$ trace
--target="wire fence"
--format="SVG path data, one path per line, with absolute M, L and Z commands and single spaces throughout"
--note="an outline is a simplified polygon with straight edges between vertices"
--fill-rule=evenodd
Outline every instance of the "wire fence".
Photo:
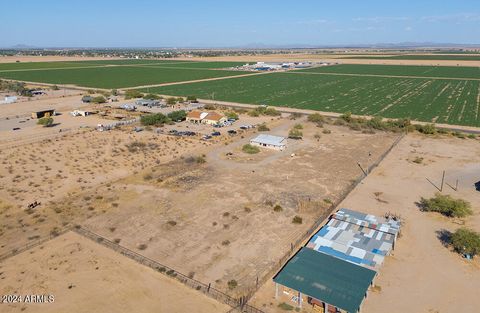
M 61 230 L 50 233 L 49 235 L 42 238 L 40 238 L 34 241 L 31 241 L 26 244 L 13 249 L 11 251 L 4 254 L 0 255 L 0 262 L 1 262 L 9 258 L 19 254 L 30 249 L 40 245 L 67 232 L 71 229 L 70 228 L 66 228 Z
M 218 301 L 226 304 L 233 308 L 232 310 L 248 313 L 263 313 L 263 311 L 251 306 L 246 303 L 246 298 L 242 297 L 238 299 L 232 297 L 223 292 L 211 287 L 211 284 L 207 284 L 203 283 L 169 267 L 147 257 L 122 246 L 109 240 L 104 237 L 93 232 L 78 225 L 76 225 L 72 230 L 80 235 L 81 235 L 117 252 L 145 266 L 149 267 L 178 281 L 191 288 L 203 293 L 208 296 Z

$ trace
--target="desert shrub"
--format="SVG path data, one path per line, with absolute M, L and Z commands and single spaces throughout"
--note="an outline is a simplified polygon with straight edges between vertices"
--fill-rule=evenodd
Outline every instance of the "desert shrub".
M 324 134 L 331 134 L 331 130 L 327 129 L 325 129 L 321 132 Z
M 143 93 L 142 93 L 137 90 L 127 90 L 125 93 L 125 99 L 141 98 L 143 97 Z
M 315 139 L 319 140 L 321 137 L 322 136 L 318 133 L 315 133 L 314 136 Z
M 246 206 L 245 205 L 244 210 L 246 213 L 250 213 L 251 212 L 251 208 L 250 208 Z
M 307 119 L 309 122 L 318 123 L 322 123 L 326 120 L 325 119 L 322 115 L 318 113 L 314 113 L 314 114 L 309 115 Z
M 198 164 L 201 164 L 206 163 L 206 160 L 204 156 L 198 156 L 195 158 L 195 162 Z
M 127 147 L 128 151 L 132 153 L 144 150 L 147 146 L 146 143 L 137 141 L 135 141 L 125 145 Z
M 422 211 L 426 211 L 437 212 L 449 217 L 464 217 L 473 213 L 471 207 L 470 203 L 462 199 L 455 199 L 449 195 L 444 195 L 437 193 L 434 197 L 429 199 L 421 198 L 420 207 Z
M 50 127 L 52 126 L 54 121 L 53 118 L 49 117 L 42 117 L 44 118 L 40 118 L 37 123 L 39 125 L 43 125 L 45 127 Z
M 424 125 L 415 125 L 416 130 L 421 133 L 426 134 L 435 134 L 437 133 L 437 129 L 435 125 L 433 124 L 428 124 Z
M 171 220 L 167 222 L 168 225 L 173 226 L 177 225 L 177 222 L 173 220 Z
M 205 110 L 215 110 L 216 108 L 217 107 L 213 104 L 205 104 L 204 107 Z
M 302 131 L 301 131 L 298 129 L 294 128 L 289 131 L 288 137 L 292 139 L 302 139 L 303 135 Z
M 186 97 L 186 101 L 193 101 L 191 102 L 197 101 L 197 97 L 193 95 L 188 96 Z
M 277 116 L 281 115 L 281 112 L 278 111 L 274 108 L 269 108 L 262 106 L 260 106 L 250 111 L 249 114 L 250 116 L 254 116 L 254 117 L 262 115 L 273 116 Z
M 424 159 L 423 157 L 418 157 L 418 156 L 412 161 L 417 164 L 421 164 L 422 163 Z
M 229 119 L 233 119 L 237 120 L 239 119 L 239 115 L 235 112 L 233 111 L 229 111 L 225 113 L 225 116 Z
M 303 220 L 300 216 L 297 215 L 293 217 L 292 222 L 292 223 L 297 224 L 302 224 Z
M 259 147 L 251 145 L 252 144 L 246 144 L 242 146 L 242 151 L 248 154 L 255 154 L 260 152 L 260 151 Z
M 262 123 L 262 124 L 258 126 L 257 130 L 260 131 L 268 131 L 271 129 L 264 123 Z
M 237 281 L 232 279 L 233 280 L 228 281 L 227 284 L 229 289 L 235 289 L 238 285 Z
M 278 303 L 278 307 L 283 310 L 287 311 L 291 311 L 294 310 L 294 307 L 291 305 L 284 302 L 283 302 L 279 304 Z
M 150 114 L 141 116 L 140 121 L 142 125 L 147 126 L 161 126 L 166 123 L 170 122 L 170 120 L 168 117 L 161 113 L 158 113 L 154 114 Z
M 119 94 L 117 89 L 112 89 L 110 93 L 112 96 L 118 96 L 118 94 Z
M 147 249 L 148 246 L 145 244 L 140 244 L 140 246 L 139 244 L 137 248 L 140 250 L 144 250 Z
M 148 181 L 152 179 L 153 177 L 149 172 L 147 175 L 146 173 L 143 177 L 144 180 Z
M 228 240 L 224 240 L 223 242 L 222 240 L 222 245 L 225 246 L 226 246 L 230 244 L 230 241 Z
M 60 88 L 56 85 L 54 85 L 50 88 L 53 90 L 59 90 Z
M 170 120 L 178 122 L 178 121 L 182 121 L 186 119 L 187 113 L 183 110 L 177 110 L 179 111 L 174 111 L 167 114 L 167 116 Z
M 105 103 L 106 101 L 105 97 L 103 96 L 95 96 L 97 97 L 93 97 L 91 101 L 94 103 L 100 104 L 101 103 Z
M 295 129 L 301 129 L 299 130 L 303 129 L 303 125 L 298 123 L 299 124 L 296 124 L 292 127 Z
M 348 123 L 350 123 L 352 120 L 352 113 L 348 111 L 349 112 L 346 112 L 340 116 L 341 119 Z
M 281 205 L 277 204 L 278 205 L 275 205 L 273 209 L 275 212 L 279 212 L 283 211 L 283 209 Z
M 460 228 L 455 231 L 451 236 L 450 240 L 452 245 L 457 252 L 463 254 L 467 254 L 473 257 L 474 256 L 480 253 L 480 234 L 472 230 L 465 228 Z
M 478 137 L 474 134 L 469 134 L 466 136 L 470 139 L 475 139 Z

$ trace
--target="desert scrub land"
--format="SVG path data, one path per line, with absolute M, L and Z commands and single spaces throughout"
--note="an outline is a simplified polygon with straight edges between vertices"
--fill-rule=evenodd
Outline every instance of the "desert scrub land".
M 323 219 L 329 212 L 329 205 L 362 173 L 356 162 L 366 164 L 375 160 L 392 144 L 398 134 L 379 132 L 375 134 L 365 134 L 351 131 L 346 127 L 329 126 L 330 133 L 319 138 L 315 137 L 319 128 L 312 123 L 304 124 L 303 140 L 291 141 L 284 152 L 267 151 L 263 150 L 251 159 L 240 148 L 249 141 L 250 136 L 236 136 L 227 144 L 207 147 L 205 156 L 187 156 L 154 166 L 112 183 L 110 187 L 101 186 L 95 192 L 116 200 L 117 206 L 107 209 L 105 214 L 95 216 L 85 221 L 82 226 L 115 242 L 186 274 L 235 296 L 242 295 L 254 288 L 257 278 L 261 281 L 283 255 L 289 251 L 292 243 L 318 219 Z M 299 121 L 284 119 L 276 119 L 268 125 L 273 133 L 287 135 L 289 129 Z M 94 202 L 93 206 L 101 208 L 100 204 Z
M 105 132 L 90 131 L 3 150 L 0 156 L 0 198 L 4 206 L 0 223 L 0 255 L 28 242 L 55 232 L 64 227 L 69 227 L 117 205 L 114 198 L 105 198 L 98 190 L 97 186 L 102 185 L 107 189 L 117 187 L 110 185 L 112 181 L 137 173 L 147 168 L 169 161 L 182 155 L 211 144 L 194 138 L 182 138 L 155 134 L 151 132 L 134 133 L 128 128 Z M 41 205 L 33 209 L 27 209 L 28 204 L 39 201 Z M 94 201 L 108 204 L 101 209 L 93 205 Z

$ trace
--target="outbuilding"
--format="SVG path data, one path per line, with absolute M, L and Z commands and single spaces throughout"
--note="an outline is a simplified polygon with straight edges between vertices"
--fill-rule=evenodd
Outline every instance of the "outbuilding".
M 32 117 L 33 119 L 37 118 L 50 117 L 55 115 L 56 114 L 54 109 L 50 109 L 48 110 L 39 111 L 35 112 L 32 112 Z
M 281 151 L 285 149 L 286 147 L 286 139 L 285 137 L 277 136 L 266 134 L 261 134 L 256 137 L 250 140 L 250 144 L 253 145 Z

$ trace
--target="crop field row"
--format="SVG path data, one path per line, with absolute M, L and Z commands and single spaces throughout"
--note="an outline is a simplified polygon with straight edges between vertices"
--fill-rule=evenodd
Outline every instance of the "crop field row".
M 392 76 L 419 77 L 446 78 L 475 79 L 480 79 L 480 67 L 462 67 L 440 66 L 419 66 L 397 65 L 374 65 L 352 64 L 341 64 L 343 65 L 326 66 L 309 69 L 303 69 L 294 72 L 319 73 L 333 73 L 346 74 L 369 75 Z
M 374 56 L 375 55 L 363 56 L 352 56 L 350 57 L 346 56 L 341 58 L 350 59 L 379 59 L 402 60 L 447 60 L 470 61 L 480 61 L 480 55 L 460 55 L 462 54 L 455 55 L 443 55 L 434 54 L 430 55 L 406 55 L 384 56 L 380 55 Z
M 116 66 L 161 66 L 181 68 L 180 67 L 214 69 L 227 68 L 244 64 L 244 62 L 212 62 L 200 61 L 168 60 L 145 60 L 128 59 L 126 60 L 103 60 L 81 61 L 72 61 L 66 62 L 62 61 L 54 62 L 35 62 L 13 63 L 0 63 L 0 71 L 31 70 L 49 69 L 72 68 Z
M 39 70 L 2 72 L 0 70 L 0 78 L 62 85 L 67 84 L 71 84 L 85 87 L 110 89 L 115 88 L 123 88 L 166 83 L 232 76 L 244 74 L 249 74 L 249 72 L 203 69 L 188 69 L 172 67 L 167 67 L 157 68 L 153 66 L 114 66 L 112 67 L 92 67 L 72 69 Z
M 267 75 L 261 75 L 224 80 L 210 81 L 152 88 L 148 91 L 161 94 L 182 96 L 195 95 L 200 98 L 242 103 L 263 104 L 343 113 L 349 110 L 355 114 L 370 115 L 377 115 L 393 118 L 409 118 L 422 121 L 474 126 L 480 126 L 480 81 L 470 80 L 449 80 L 414 78 L 364 77 L 329 75 L 303 75 L 291 73 L 275 73 Z

